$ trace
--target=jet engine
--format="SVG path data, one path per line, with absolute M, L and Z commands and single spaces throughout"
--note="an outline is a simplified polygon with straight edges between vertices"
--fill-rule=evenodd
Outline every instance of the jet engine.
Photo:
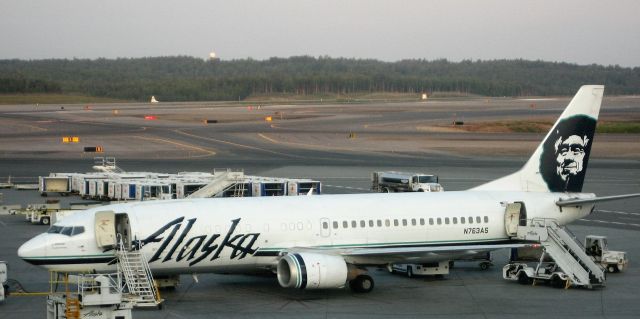
M 342 257 L 316 253 L 294 253 L 286 255 L 279 260 L 277 267 L 277 276 L 279 284 L 283 287 L 288 288 L 312 289 L 341 288 L 345 286 L 348 274 L 348 268 L 346 263 Z

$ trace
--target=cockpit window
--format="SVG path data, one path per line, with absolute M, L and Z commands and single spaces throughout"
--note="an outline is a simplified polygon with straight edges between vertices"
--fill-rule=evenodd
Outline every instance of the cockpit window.
M 85 229 L 84 226 L 62 226 L 52 225 L 47 232 L 47 233 L 52 234 L 60 234 L 69 236 L 73 236 L 84 233 Z
M 60 233 L 64 235 L 70 236 L 72 232 L 73 228 L 72 226 L 67 226 L 63 227 Z
M 83 233 L 84 231 L 85 230 L 83 226 L 74 226 L 72 232 L 71 236 L 74 236 Z
M 63 227 L 54 225 L 52 226 L 51 226 L 47 232 L 48 233 L 53 234 L 60 233 Z

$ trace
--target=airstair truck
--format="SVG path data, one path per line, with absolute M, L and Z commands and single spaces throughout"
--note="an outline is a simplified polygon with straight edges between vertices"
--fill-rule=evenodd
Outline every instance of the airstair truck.
M 372 191 L 387 193 L 394 192 L 437 192 L 444 191 L 443 187 L 439 184 L 437 175 L 433 175 L 417 173 L 410 173 L 391 171 L 372 172 Z

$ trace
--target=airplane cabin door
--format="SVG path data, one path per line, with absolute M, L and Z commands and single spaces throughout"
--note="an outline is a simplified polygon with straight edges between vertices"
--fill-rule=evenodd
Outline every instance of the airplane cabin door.
M 100 211 L 95 214 L 95 236 L 98 247 L 102 248 L 106 248 L 115 247 L 116 243 L 115 213 L 112 211 Z
M 526 209 L 523 202 L 514 202 L 512 203 L 508 203 L 505 212 L 505 231 L 508 236 L 512 237 L 517 235 L 518 226 L 527 226 L 526 218 L 527 219 Z
M 95 214 L 95 236 L 98 247 L 103 248 L 114 248 L 118 244 L 117 240 L 122 239 L 125 248 L 130 249 L 131 245 L 131 229 L 129 219 L 127 213 L 119 213 L 117 214 L 112 211 L 100 211 Z

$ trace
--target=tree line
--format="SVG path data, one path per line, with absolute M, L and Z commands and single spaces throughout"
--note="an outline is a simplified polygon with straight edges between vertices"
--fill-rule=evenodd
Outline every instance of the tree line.
M 640 68 L 625 68 L 618 66 L 586 65 L 552 62 L 520 60 L 488 60 L 452 62 L 444 59 L 428 61 L 419 59 L 385 62 L 376 60 L 302 56 L 286 58 L 273 58 L 265 60 L 244 59 L 224 61 L 218 60 L 205 60 L 184 56 L 167 57 L 101 59 L 0 60 L 0 93 L 65 93 L 144 101 L 153 95 L 164 101 L 237 100 L 256 95 L 285 94 L 307 95 L 346 94 L 369 92 L 423 93 L 442 92 L 455 92 L 488 96 L 525 96 L 572 95 L 582 84 L 605 84 L 608 95 L 640 94 Z

